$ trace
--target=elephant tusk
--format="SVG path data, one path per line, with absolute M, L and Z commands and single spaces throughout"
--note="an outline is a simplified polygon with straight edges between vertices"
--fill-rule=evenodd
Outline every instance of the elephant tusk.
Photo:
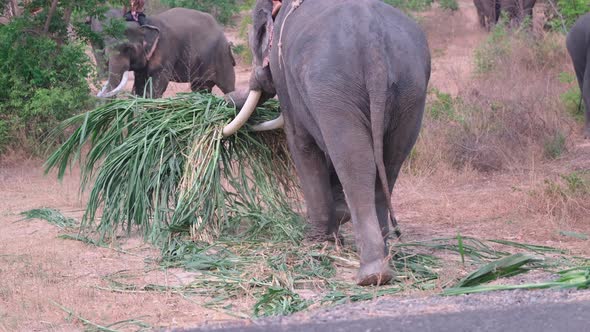
M 251 90 L 244 105 L 236 117 L 227 125 L 223 129 L 222 133 L 225 138 L 232 135 L 240 129 L 247 121 L 254 111 L 263 92 L 259 91 Z
M 124 88 L 128 81 L 129 76 L 129 72 L 127 70 L 123 75 L 123 76 L 120 83 L 119 84 L 116 88 L 109 92 L 106 91 L 109 84 L 108 80 L 107 82 L 102 89 L 97 95 L 97 97 L 102 98 L 108 98 L 116 95 L 117 94 Z
M 269 121 L 263 122 L 259 124 L 253 126 L 252 129 L 254 131 L 266 131 L 279 129 L 284 127 L 284 120 L 282 112 L 277 118 Z

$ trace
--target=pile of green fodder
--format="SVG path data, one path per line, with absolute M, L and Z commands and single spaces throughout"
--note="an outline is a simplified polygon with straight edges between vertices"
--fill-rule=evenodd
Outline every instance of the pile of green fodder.
M 590 259 L 576 256 L 557 248 L 499 240 L 486 240 L 462 236 L 407 242 L 391 241 L 389 263 L 396 276 L 388 285 L 376 287 L 360 287 L 355 284 L 354 277 L 360 265 L 359 257 L 352 243 L 352 234 L 345 232 L 344 246 L 337 246 L 326 243 L 294 243 L 290 241 L 269 241 L 262 238 L 246 241 L 236 238 L 225 238 L 212 243 L 189 241 L 175 237 L 165 245 L 160 263 L 163 268 L 180 268 L 193 272 L 191 282 L 180 285 L 135 283 L 129 280 L 128 271 L 113 274 L 104 278 L 112 292 L 169 292 L 181 295 L 186 300 L 240 317 L 286 315 L 305 310 L 333 305 L 374 299 L 383 296 L 416 294 L 427 295 L 454 295 L 505 289 L 567 288 L 590 289 Z M 524 284 L 512 277 L 536 271 L 532 278 L 541 282 Z
M 102 236 L 112 236 L 121 229 L 130 232 L 136 227 L 151 242 L 166 241 L 171 234 L 190 234 L 193 239 L 211 243 L 222 234 L 243 234 L 245 239 L 263 233 L 270 239 L 297 238 L 301 236 L 301 223 L 293 209 L 293 196 L 298 193 L 294 173 L 282 131 L 255 133 L 248 130 L 248 124 L 236 134 L 227 138 L 222 137 L 222 128 L 235 117 L 237 111 L 221 98 L 206 93 L 188 93 L 165 99 L 152 99 L 136 98 L 114 100 L 86 113 L 75 116 L 62 123 L 53 133 L 54 139 L 74 130 L 65 141 L 46 161 L 46 171 L 56 168 L 61 179 L 71 163 L 79 162 L 82 180 L 81 189 L 90 188 L 90 194 L 82 222 L 83 226 L 98 224 L 98 229 Z M 275 118 L 279 113 L 277 101 L 272 100 L 256 110 L 250 121 L 254 123 Z

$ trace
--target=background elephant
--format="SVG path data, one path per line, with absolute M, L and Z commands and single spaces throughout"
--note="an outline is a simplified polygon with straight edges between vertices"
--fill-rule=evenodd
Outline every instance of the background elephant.
M 357 246 L 360 250 L 361 264 L 357 280 L 360 285 L 387 283 L 393 276 L 388 264 L 386 239 L 390 231 L 390 224 L 395 222 L 390 196 L 402 164 L 416 141 L 421 125 L 431 67 L 429 49 L 424 33 L 418 25 L 398 10 L 378 0 L 307 0 L 300 2 L 285 1 L 275 19 L 272 14 L 273 4 L 272 0 L 258 0 L 253 10 L 253 29 L 249 37 L 255 64 L 250 80 L 250 94 L 238 116 L 249 113 L 258 100 L 278 96 L 284 119 L 284 125 L 289 146 L 302 185 L 309 221 L 308 237 L 320 241 L 337 238 L 342 206 L 347 206 L 353 222 Z M 229 96 L 239 106 L 244 103 L 244 94 L 235 92 Z M 238 129 L 229 124 L 224 133 L 228 135 Z M 339 197 L 346 196 L 346 205 Z
M 500 11 L 500 2 L 497 0 L 474 0 L 474 4 L 476 8 L 479 20 L 480 25 L 485 28 L 489 31 L 493 25 L 497 23 L 499 17 Z
M 497 23 L 502 12 L 505 12 L 511 26 L 515 27 L 520 25 L 527 16 L 532 20 L 533 16 L 533 8 L 537 0 L 473 0 L 478 14 L 480 25 L 489 31 L 493 25 Z
M 181 8 L 173 8 L 160 14 L 147 17 L 147 25 L 141 26 L 136 22 L 125 22 L 120 10 L 111 10 L 106 13 L 104 22 L 93 18 L 90 22 L 92 31 L 100 33 L 104 30 L 106 20 L 121 20 L 125 25 L 124 38 L 105 37 L 103 45 L 94 41 L 95 54 L 100 74 L 108 65 L 108 80 L 98 97 L 110 97 L 119 92 L 125 85 L 128 71 L 133 70 L 135 75 L 134 92 L 139 95 L 145 94 L 157 98 L 161 97 L 170 81 L 177 82 L 190 82 L 192 91 L 204 89 L 210 91 L 216 85 L 225 93 L 235 90 L 235 62 L 228 42 L 221 28 L 211 15 L 194 10 Z
M 568 52 L 572 60 L 577 79 L 585 106 L 585 127 L 584 134 L 585 138 L 590 139 L 590 13 L 587 13 L 576 21 L 567 35 L 566 44 Z
M 523 23 L 526 17 L 529 17 L 532 23 L 533 15 L 533 8 L 536 3 L 536 0 L 496 0 L 500 2 L 500 8 L 501 12 L 505 12 L 511 26 L 516 27 Z

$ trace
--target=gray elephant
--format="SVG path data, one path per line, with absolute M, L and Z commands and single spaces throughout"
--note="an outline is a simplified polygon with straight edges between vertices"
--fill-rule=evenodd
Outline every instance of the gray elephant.
M 104 44 L 93 44 L 100 74 L 108 64 L 108 81 L 98 95 L 100 97 L 112 97 L 124 88 L 128 77 L 128 71 L 133 71 L 135 77 L 134 92 L 139 95 L 145 94 L 155 98 L 161 97 L 166 89 L 169 82 L 190 82 L 192 91 L 203 90 L 210 90 L 216 85 L 225 93 L 235 90 L 235 62 L 228 42 L 221 28 L 211 15 L 194 10 L 181 8 L 173 8 L 160 14 L 148 17 L 145 25 L 141 26 L 136 22 L 125 22 L 120 10 L 111 10 L 106 13 L 104 22 L 95 18 L 90 20 L 91 29 L 95 32 L 101 33 L 107 20 L 120 20 L 126 25 L 124 37 L 119 40 L 109 37 L 104 37 Z
M 489 31 L 493 25 L 497 24 L 500 17 L 501 13 L 505 13 L 509 21 L 510 26 L 515 27 L 520 25 L 527 16 L 532 20 L 533 16 L 533 8 L 537 0 L 473 0 L 478 14 L 480 25 Z
M 232 93 L 227 97 L 243 108 L 234 121 L 224 128 L 224 135 L 231 135 L 245 122 L 257 103 L 277 95 L 283 113 L 278 119 L 258 125 L 255 130 L 273 129 L 284 125 L 289 147 L 302 185 L 309 221 L 308 238 L 320 241 L 337 239 L 341 218 L 350 213 L 361 260 L 357 281 L 359 285 L 385 284 L 394 276 L 389 266 L 386 238 L 390 232 L 390 224 L 396 225 L 390 196 L 402 164 L 415 144 L 421 125 L 431 68 L 429 48 L 424 33 L 418 25 L 398 10 L 378 0 L 285 0 L 274 18 L 272 0 L 258 0 L 253 10 L 253 28 L 249 38 L 255 65 L 250 79 L 248 99 L 242 92 Z
M 519 26 L 524 20 L 527 16 L 532 22 L 533 16 L 533 10 L 536 0 L 496 0 L 500 2 L 500 8 L 501 12 L 505 12 L 509 20 L 510 25 L 513 27 Z
M 567 35 L 566 44 L 568 52 L 572 60 L 577 79 L 584 103 L 585 109 L 585 123 L 584 136 L 586 139 L 590 139 L 590 12 L 578 18 Z
M 497 22 L 499 17 L 500 11 L 500 2 L 497 0 L 474 0 L 474 4 L 478 15 L 480 26 L 485 28 L 488 32 Z

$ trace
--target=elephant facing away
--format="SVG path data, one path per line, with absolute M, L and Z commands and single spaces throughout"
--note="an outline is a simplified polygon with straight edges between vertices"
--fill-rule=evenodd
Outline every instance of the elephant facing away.
M 235 90 L 235 62 L 228 42 L 221 28 L 211 15 L 194 10 L 182 8 L 173 8 L 160 14 L 148 17 L 145 25 L 141 26 L 136 22 L 125 22 L 120 11 L 112 9 L 106 13 L 104 21 L 94 18 L 89 21 L 92 31 L 102 33 L 106 20 L 121 20 L 125 25 L 124 38 L 104 37 L 104 44 L 92 44 L 100 73 L 108 66 L 108 80 L 98 97 L 112 97 L 125 87 L 129 70 L 135 73 L 134 94 L 158 98 L 163 95 L 169 82 L 190 82 L 192 91 L 203 90 L 210 90 L 216 85 L 225 93 Z
M 510 23 L 511 27 L 516 27 L 523 23 L 526 17 L 529 17 L 532 22 L 533 16 L 533 8 L 536 3 L 536 0 L 495 0 L 500 2 L 501 11 L 506 13 Z
M 337 240 L 341 218 L 350 214 L 361 259 L 357 282 L 361 285 L 386 284 L 393 276 L 389 264 L 386 240 L 395 221 L 390 196 L 402 164 L 412 149 L 420 130 L 431 68 L 429 48 L 424 33 L 418 25 L 398 10 L 378 0 L 321 0 L 285 1 L 274 18 L 272 0 L 258 0 L 253 10 L 253 29 L 250 34 L 250 45 L 253 53 L 254 65 L 249 85 L 250 93 L 236 92 L 228 96 L 239 106 L 245 105 L 236 118 L 242 120 L 237 125 L 233 122 L 224 129 L 224 135 L 232 135 L 258 102 L 278 95 L 283 115 L 275 122 L 261 124 L 259 129 L 277 128 L 283 120 L 289 146 L 303 190 L 309 222 L 307 237 L 313 241 Z
M 493 25 L 497 23 L 500 13 L 500 2 L 497 0 L 474 0 L 474 4 L 478 15 L 480 26 L 484 28 L 489 32 Z
M 514 27 L 519 25 L 524 21 L 525 17 L 530 17 L 531 21 L 533 17 L 533 8 L 537 0 L 473 0 L 478 14 L 480 25 L 489 31 L 493 25 L 495 25 L 498 21 L 502 12 L 506 13 L 507 17 L 509 20 L 510 25 Z
M 581 93 L 585 108 L 585 123 L 584 136 L 586 139 L 590 139 L 590 12 L 577 19 L 568 34 L 566 40 L 567 49 L 573 63 L 574 69 Z

